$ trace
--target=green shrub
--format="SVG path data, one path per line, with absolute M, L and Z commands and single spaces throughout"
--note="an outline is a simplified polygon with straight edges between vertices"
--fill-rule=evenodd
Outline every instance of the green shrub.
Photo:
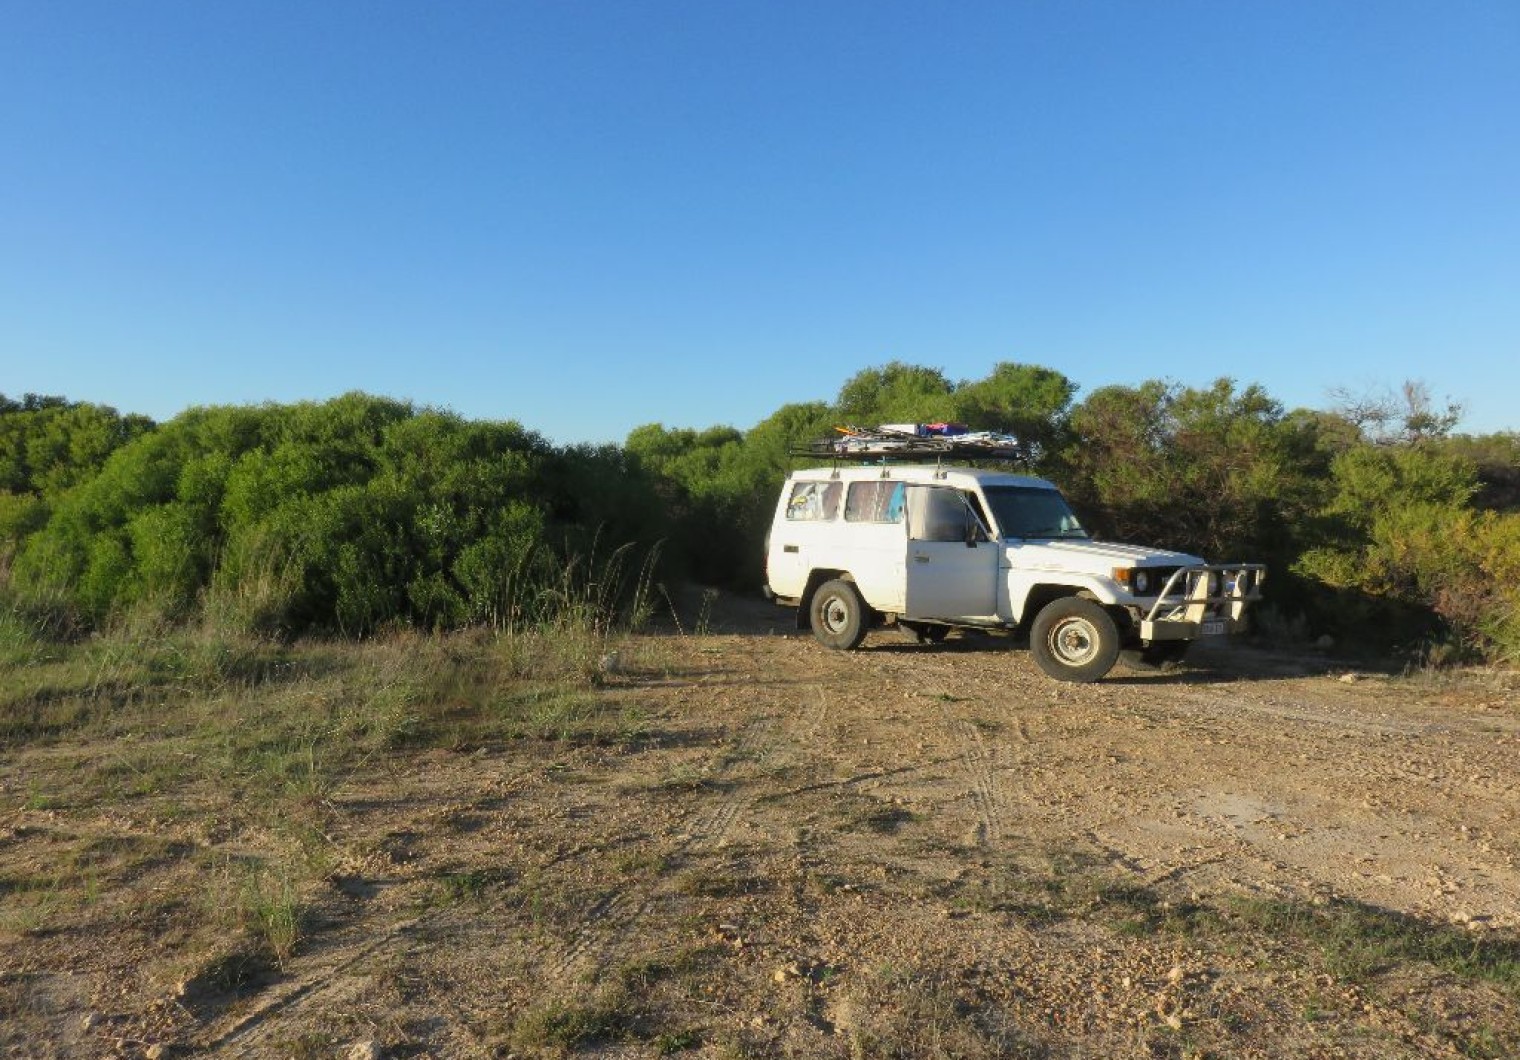
M 1519 646 L 1520 533 L 1511 501 L 1520 476 L 1520 443 L 1513 434 L 1447 438 L 1448 419 L 1400 436 L 1367 434 L 1355 416 L 1284 409 L 1260 388 L 1223 379 L 1199 389 L 1159 380 L 1099 388 L 1073 407 L 1076 384 L 1050 368 L 1002 362 L 983 379 L 954 382 L 937 369 L 896 362 L 848 378 L 833 402 L 787 404 L 751 429 L 638 427 L 622 446 L 555 447 L 516 423 L 480 421 L 357 393 L 320 403 L 191 409 L 164 425 L 54 398 L 0 399 L 0 585 L 13 603 L 12 628 L 77 631 L 80 623 L 200 621 L 229 631 L 286 636 L 313 629 L 365 636 L 398 625 L 438 631 L 476 623 L 511 630 L 545 624 L 600 628 L 654 577 L 645 556 L 701 583 L 753 588 L 762 581 L 763 539 L 795 445 L 827 436 L 838 424 L 951 420 L 1014 433 L 1032 446 L 1035 471 L 1055 480 L 1101 536 L 1175 548 L 1219 560 L 1265 560 L 1274 634 L 1292 639 L 1328 632 L 1389 644 L 1453 643 L 1469 654 L 1514 662 Z
M 587 447 L 557 450 L 514 423 L 476 422 L 386 399 L 351 394 L 321 404 L 192 410 L 115 451 L 98 474 L 51 501 L 45 522 L 31 502 L 13 501 L 0 508 L 1 524 L 29 528 L 13 534 L 15 583 L 24 590 L 63 592 L 94 622 L 144 607 L 173 620 L 199 613 L 252 632 L 289 634 L 315 628 L 364 635 L 396 623 L 442 630 L 524 609 L 520 584 L 532 563 L 563 570 L 568 556 L 588 554 L 599 538 L 653 544 L 669 526 L 649 487 L 619 449 Z
M 0 492 L 53 496 L 93 476 L 116 449 L 154 428 L 151 420 L 141 416 L 121 416 L 112 408 L 84 403 L 72 403 L 63 398 L 28 395 L 19 403 L 0 395 Z

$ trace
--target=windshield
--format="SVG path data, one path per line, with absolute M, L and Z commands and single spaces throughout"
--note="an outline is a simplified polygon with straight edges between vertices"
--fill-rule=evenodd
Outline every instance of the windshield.
M 1087 534 L 1061 494 L 1054 489 L 1020 486 L 987 486 L 984 491 L 1002 535 L 1006 538 L 1088 538 Z

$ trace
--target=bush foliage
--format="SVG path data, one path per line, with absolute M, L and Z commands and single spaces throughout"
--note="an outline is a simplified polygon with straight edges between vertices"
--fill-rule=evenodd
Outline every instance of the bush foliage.
M 380 398 L 351 394 L 322 404 L 194 409 L 118 448 L 93 476 L 53 498 L 46 522 L 17 539 L 12 575 L 19 591 L 61 593 L 91 623 L 143 606 L 176 618 L 204 609 L 234 626 L 270 632 L 294 632 L 315 628 L 362 634 L 393 622 L 430 628 L 530 619 L 534 587 L 554 584 L 568 557 L 593 555 L 598 541 L 658 540 L 667 531 L 650 482 L 642 482 L 617 448 L 556 449 L 514 422 L 477 422 Z
M 1098 535 L 1163 545 L 1219 559 L 1262 559 L 1272 565 L 1271 602 L 1284 628 L 1516 661 L 1520 648 L 1520 436 L 1453 436 L 1454 411 L 1435 415 L 1423 385 L 1406 384 L 1407 405 L 1347 402 L 1339 411 L 1288 410 L 1259 387 L 1223 379 L 1201 388 L 1160 380 L 1100 387 L 1077 402 L 1078 386 L 1052 368 L 1003 362 L 979 380 L 955 381 L 933 368 L 894 362 L 852 376 L 832 400 L 785 405 L 751 429 L 640 426 L 619 446 L 556 447 L 515 422 L 479 421 L 356 392 L 324 403 L 192 409 L 161 425 L 103 407 L 38 396 L 0 400 L 0 565 L 14 608 L 47 611 L 56 627 L 98 624 L 138 613 L 280 634 L 314 629 L 360 635 L 390 625 L 436 628 L 537 621 L 578 564 L 584 585 L 621 576 L 628 545 L 647 557 L 660 548 L 665 576 L 750 588 L 762 581 L 762 543 L 792 446 L 828 435 L 840 423 L 959 421 L 1019 435 L 1036 455 L 1033 471 L 1058 481 Z

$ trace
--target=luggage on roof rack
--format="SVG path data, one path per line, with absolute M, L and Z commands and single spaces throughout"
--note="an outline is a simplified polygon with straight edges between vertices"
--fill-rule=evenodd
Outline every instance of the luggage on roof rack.
M 837 426 L 838 437 L 825 438 L 791 450 L 791 455 L 838 459 L 931 459 L 1010 460 L 1029 463 L 1032 455 L 1029 448 L 1012 435 L 987 431 L 973 431 L 961 424 L 887 424 L 875 427 Z

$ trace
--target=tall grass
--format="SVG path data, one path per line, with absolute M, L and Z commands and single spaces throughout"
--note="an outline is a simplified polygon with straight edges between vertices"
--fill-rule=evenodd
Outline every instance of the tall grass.
M 33 661 L 51 645 L 69 642 L 79 637 L 83 627 L 79 617 L 62 591 L 57 589 L 38 589 L 23 593 L 10 588 L 8 574 L 0 573 L 0 667 L 19 665 Z
M 208 585 L 200 599 L 200 617 L 204 624 L 217 630 L 265 634 L 279 633 L 286 625 L 302 589 L 302 570 L 289 548 L 272 534 L 255 532 L 239 538 L 235 544 L 223 547 Z
M 554 745 L 625 744 L 643 739 L 647 724 L 637 710 L 623 703 L 602 658 L 611 651 L 638 654 L 621 640 L 648 618 L 655 557 L 624 548 L 521 579 L 504 620 L 443 635 L 400 627 L 361 639 L 311 638 L 295 642 L 250 632 L 245 621 L 173 622 L 164 614 L 139 605 L 88 635 L 46 600 L 29 600 L 0 585 L 0 750 L 26 780 L 0 795 L 0 812 L 150 813 L 159 820 L 182 820 L 193 834 L 258 836 L 256 860 L 227 865 L 217 905 L 185 930 L 199 932 L 222 963 L 193 976 L 229 981 L 290 959 L 310 926 L 305 901 L 347 856 L 329 821 L 339 799 L 372 786 L 397 755 L 421 749 L 478 750 L 531 740 Z M 0 887 L 0 926 L 24 932 L 43 930 L 82 901 L 84 883 L 71 876 Z M 202 821 L 193 807 L 219 807 Z
M 591 553 L 559 564 L 549 553 L 526 557 L 509 576 L 501 607 L 490 623 L 443 637 L 401 627 L 357 642 L 322 639 L 293 643 L 250 632 L 247 610 L 222 598 L 195 622 L 179 622 L 143 604 L 118 614 L 103 629 L 85 636 L 57 595 L 28 593 L 0 584 L 0 747 L 81 731 L 117 735 L 151 724 L 159 734 L 214 744 L 227 781 L 263 778 L 260 786 L 320 798 L 335 769 L 397 747 L 513 738 L 606 739 L 636 731 L 639 723 L 591 695 L 607 681 L 620 639 L 647 622 L 652 612 L 658 547 L 640 555 L 626 545 L 599 556 L 594 541 Z
M 650 547 L 635 566 L 636 548 L 630 542 L 601 555 L 600 533 L 593 537 L 588 553 L 563 556 L 540 540 L 524 548 L 504 573 L 496 593 L 490 597 L 480 616 L 488 628 L 510 635 L 531 631 L 590 635 L 603 639 L 621 629 L 637 629 L 647 622 L 653 613 L 655 577 L 662 551 L 659 544 Z
M 174 594 L 143 594 L 105 615 L 88 615 L 62 584 L 20 583 L 11 578 L 9 564 L 0 564 L 0 664 L 30 661 L 42 646 L 76 641 L 92 633 L 117 641 L 141 642 L 192 631 L 213 639 L 283 637 L 302 625 L 293 614 L 306 587 L 302 579 L 312 577 L 279 541 L 260 538 L 221 553 L 208 584 L 191 607 Z M 640 628 L 652 616 L 662 549 L 658 543 L 640 552 L 631 542 L 605 552 L 598 531 L 583 554 L 553 547 L 541 531 L 519 545 L 492 575 L 489 586 L 470 589 L 472 621 L 455 629 L 477 625 L 511 638 L 532 633 L 556 636 L 594 650 L 621 633 Z M 400 613 L 361 636 L 419 627 Z M 434 632 L 442 631 L 436 624 L 420 626 Z
M 305 914 L 296 883 L 288 873 L 269 873 L 250 870 L 244 878 L 240 892 L 239 910 L 247 922 L 246 926 L 266 946 L 276 962 L 282 965 L 293 955 L 301 939 Z

